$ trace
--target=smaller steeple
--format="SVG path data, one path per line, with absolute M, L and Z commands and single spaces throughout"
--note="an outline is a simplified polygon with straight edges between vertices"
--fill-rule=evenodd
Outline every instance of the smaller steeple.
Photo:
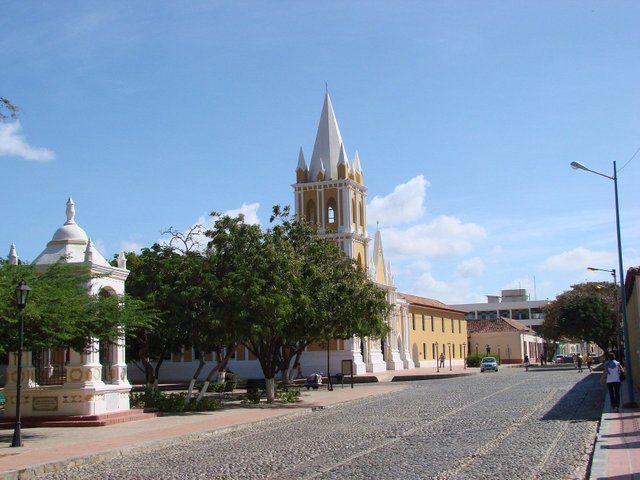
M 344 146 L 344 144 L 341 144 L 337 169 L 338 175 L 338 179 L 345 179 L 349 177 L 349 173 L 351 169 L 349 163 Z
M 363 173 L 361 167 L 361 166 L 357 149 L 354 155 L 353 165 L 354 175 L 354 180 L 359 183 L 362 184 L 363 180 Z
M 17 255 L 15 246 L 13 242 L 12 243 L 10 249 L 8 260 L 9 265 L 18 265 L 18 257 Z
M 301 146 L 299 153 L 298 163 L 296 171 L 296 175 L 297 183 L 304 183 L 308 181 L 308 170 L 304 156 L 303 151 Z
M 320 167 L 317 176 L 317 181 L 324 181 L 326 172 L 324 166 L 323 160 L 321 157 L 319 160 L 319 165 Z

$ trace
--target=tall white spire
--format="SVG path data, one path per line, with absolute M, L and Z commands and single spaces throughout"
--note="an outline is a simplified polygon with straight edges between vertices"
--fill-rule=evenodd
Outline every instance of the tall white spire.
M 321 158 L 326 170 L 325 177 L 326 180 L 338 178 L 337 169 L 340 154 L 340 150 L 343 143 L 342 139 L 330 98 L 327 92 L 325 99 L 318 127 L 316 138 L 309 168 L 309 177 L 315 181 L 318 173 L 321 169 Z

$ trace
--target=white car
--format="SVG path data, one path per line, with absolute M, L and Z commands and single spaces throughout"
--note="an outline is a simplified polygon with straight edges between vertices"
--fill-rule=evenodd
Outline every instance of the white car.
M 498 371 L 498 365 L 497 361 L 495 357 L 484 357 L 481 362 L 480 367 L 480 371 L 483 372 L 486 370 L 492 370 L 496 372 Z

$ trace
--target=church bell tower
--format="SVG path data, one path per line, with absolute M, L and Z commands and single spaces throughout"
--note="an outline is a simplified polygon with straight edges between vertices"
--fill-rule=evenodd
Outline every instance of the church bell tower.
M 353 258 L 364 271 L 368 271 L 368 248 L 369 240 L 366 229 L 366 189 L 363 183 L 363 175 L 357 150 L 354 155 L 352 161 L 349 161 L 336 119 L 328 92 L 325 97 L 312 155 L 308 167 L 301 147 L 299 154 L 294 187 L 296 218 L 303 218 L 314 226 L 318 235 L 338 244 L 349 257 Z

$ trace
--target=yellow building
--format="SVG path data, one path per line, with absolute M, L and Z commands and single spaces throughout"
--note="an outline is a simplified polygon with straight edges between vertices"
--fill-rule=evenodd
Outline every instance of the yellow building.
M 437 300 L 400 293 L 398 297 L 401 305 L 408 315 L 409 337 L 411 360 L 416 367 L 434 367 L 439 358 L 445 360 L 445 368 L 449 368 L 455 365 L 462 365 L 467 354 L 467 323 L 464 317 L 466 312 L 454 309 Z

